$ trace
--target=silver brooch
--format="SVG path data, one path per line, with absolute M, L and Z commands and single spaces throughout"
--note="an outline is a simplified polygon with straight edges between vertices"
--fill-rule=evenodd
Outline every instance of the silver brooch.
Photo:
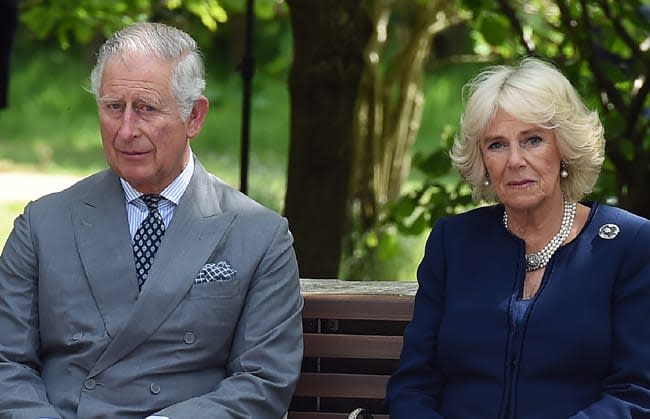
M 609 240 L 613 239 L 617 236 L 620 231 L 620 229 L 618 225 L 609 223 L 602 225 L 599 229 L 599 235 L 602 239 L 606 239 Z

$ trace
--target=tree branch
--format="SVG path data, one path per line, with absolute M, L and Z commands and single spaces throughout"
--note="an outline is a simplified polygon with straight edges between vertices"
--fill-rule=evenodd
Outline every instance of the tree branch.
M 580 0 L 582 11 L 581 16 L 585 30 L 583 31 L 569 31 L 573 34 L 584 32 L 585 42 L 582 42 L 580 36 L 575 35 L 576 42 L 584 53 L 591 70 L 594 75 L 598 87 L 600 91 L 605 93 L 607 97 L 617 109 L 627 110 L 627 105 L 624 99 L 613 83 L 608 77 L 602 66 L 593 53 L 598 45 L 594 40 L 593 35 L 594 28 L 588 12 L 588 6 L 584 0 Z M 571 28 L 570 19 L 570 13 L 565 2 L 558 0 L 557 3 L 561 13 L 561 17 L 567 29 Z M 607 103 L 603 103 L 606 110 L 607 108 Z
M 607 0 L 600 0 L 599 2 L 605 14 L 612 23 L 616 31 L 631 51 L 634 58 L 642 62 L 647 66 L 650 66 L 650 57 L 639 48 L 639 43 L 632 38 L 632 37 L 622 24 L 619 16 L 614 15 Z
M 502 13 L 506 16 L 517 35 L 520 39 L 522 45 L 526 50 L 528 55 L 531 55 L 535 53 L 535 46 L 530 44 L 526 38 L 521 23 L 517 17 L 515 9 L 509 4 L 511 4 L 510 0 L 498 0 L 499 7 Z

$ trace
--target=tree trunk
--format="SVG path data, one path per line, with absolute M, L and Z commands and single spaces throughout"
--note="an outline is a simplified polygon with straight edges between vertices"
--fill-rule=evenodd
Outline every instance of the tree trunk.
M 648 185 L 650 177 L 650 165 L 648 155 L 638 151 L 634 162 L 620 163 L 621 166 L 625 166 L 624 169 L 617 169 L 619 185 L 619 199 L 618 206 L 626 209 L 636 214 L 644 217 L 650 219 L 650 195 L 648 192 Z
M 452 22 L 446 17 L 441 17 L 442 8 L 438 1 L 431 0 L 421 4 L 411 4 L 407 6 L 415 17 L 414 22 L 402 21 L 399 29 L 391 28 L 392 32 L 401 32 L 401 48 L 395 57 L 389 58 L 384 53 L 391 13 L 395 5 L 381 0 L 371 0 L 369 10 L 375 30 L 374 35 L 365 51 L 366 66 L 363 74 L 357 105 L 355 139 L 353 185 L 351 192 L 351 201 L 359 201 L 359 225 L 363 232 L 376 226 L 379 209 L 389 201 L 398 197 L 402 186 L 410 171 L 411 149 L 420 125 L 423 102 L 422 84 L 424 63 L 429 55 L 433 36 Z
M 648 181 L 640 182 L 636 185 L 628 185 L 628 194 L 621 197 L 618 206 L 627 209 L 632 212 L 643 217 L 650 219 L 650 194 L 648 194 Z
M 302 277 L 333 278 L 338 275 L 350 182 L 354 111 L 363 65 L 362 52 L 371 34 L 372 29 L 368 16 L 359 1 L 339 0 L 288 0 L 294 38 L 294 56 L 289 78 L 291 116 L 290 129 L 290 148 L 285 212 L 295 239 L 295 247 Z
M 379 274 L 369 267 L 376 265 L 376 252 L 381 229 L 380 212 L 387 203 L 399 197 L 411 168 L 411 152 L 421 122 L 424 99 L 422 88 L 425 64 L 431 52 L 432 40 L 437 33 L 458 22 L 457 11 L 445 0 L 429 0 L 425 2 L 394 2 L 382 0 L 367 0 L 368 12 L 374 27 L 373 35 L 364 51 L 365 67 L 362 76 L 355 117 L 354 160 L 349 202 L 351 207 L 348 233 L 350 238 L 346 240 L 345 267 L 341 274 L 344 279 L 368 279 L 369 274 L 375 279 L 384 279 L 381 275 L 392 274 L 382 270 Z M 394 48 L 385 47 L 390 37 Z M 400 14 L 397 18 L 391 20 L 391 14 Z M 376 239 L 365 240 L 368 235 Z

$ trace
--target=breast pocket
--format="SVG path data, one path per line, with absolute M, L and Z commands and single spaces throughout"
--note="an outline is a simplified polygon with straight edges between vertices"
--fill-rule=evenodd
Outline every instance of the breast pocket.
M 231 298 L 240 294 L 240 285 L 241 281 L 236 278 L 225 280 L 217 280 L 206 282 L 194 283 L 188 293 L 187 298 L 191 299 L 210 298 Z

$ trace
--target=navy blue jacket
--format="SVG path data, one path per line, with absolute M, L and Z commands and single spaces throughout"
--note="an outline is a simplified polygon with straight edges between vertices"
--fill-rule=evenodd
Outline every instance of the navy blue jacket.
M 522 419 L 591 418 L 650 418 L 650 221 L 620 209 L 590 202 L 591 211 L 586 224 L 578 237 L 558 250 L 547 266 L 541 286 L 521 328 L 512 327 L 510 311 L 514 300 L 521 296 L 524 277 L 524 242 L 507 231 L 502 225 L 503 205 L 484 207 L 437 222 L 426 244 L 425 255 L 418 269 L 419 288 L 416 297 L 413 319 L 406 328 L 400 366 L 389 382 L 386 401 L 392 418 L 482 418 Z M 600 229 L 607 224 L 615 224 L 621 231 L 611 239 L 611 228 Z

